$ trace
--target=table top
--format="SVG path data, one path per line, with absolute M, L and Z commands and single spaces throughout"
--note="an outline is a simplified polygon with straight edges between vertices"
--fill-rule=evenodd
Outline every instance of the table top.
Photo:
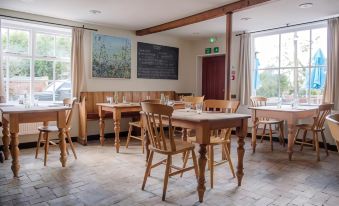
M 185 120 L 193 122 L 210 122 L 224 120 L 230 120 L 247 119 L 251 117 L 250 115 L 244 114 L 230 113 L 226 113 L 207 111 L 203 111 L 203 112 L 199 114 L 195 111 L 197 110 L 192 110 L 188 111 L 184 109 L 173 110 L 172 119 L 178 119 Z
M 0 110 L 3 114 L 10 113 L 23 113 L 42 112 L 54 112 L 66 110 L 70 110 L 71 108 L 72 107 L 65 106 L 58 104 L 42 105 L 36 106 L 32 106 L 28 108 L 24 106 L 26 105 L 16 104 L 0 103 Z
M 284 105 L 279 108 L 277 107 L 279 106 L 265 106 L 253 107 L 249 107 L 249 109 L 258 110 L 274 111 L 287 112 L 299 112 L 306 111 L 317 110 L 318 108 L 318 106 L 312 106 L 314 105 L 306 106 L 298 106 L 295 108 L 293 108 L 289 105 Z
M 112 103 L 114 104 L 106 103 L 98 103 L 95 105 L 100 106 L 109 107 L 113 108 L 118 107 L 122 108 L 125 107 L 141 107 L 140 103 L 134 102 L 130 102 L 128 103 L 116 103 L 118 104 Z M 174 101 L 174 105 L 182 105 L 185 103 L 176 101 L 175 103 Z

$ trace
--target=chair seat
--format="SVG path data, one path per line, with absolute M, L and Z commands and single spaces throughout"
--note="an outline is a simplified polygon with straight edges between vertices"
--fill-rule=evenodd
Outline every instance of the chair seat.
M 298 124 L 295 126 L 299 129 L 313 130 L 313 124 Z M 321 131 L 325 130 L 324 126 L 323 128 L 316 129 L 313 131 Z
M 211 136 L 210 139 L 210 145 L 217 145 L 227 143 L 230 141 L 221 138 L 219 137 Z M 194 136 L 190 137 L 188 137 L 187 140 L 187 142 L 192 143 L 196 143 L 196 137 Z
M 38 129 L 40 132 L 58 132 L 59 130 L 57 126 L 39 126 Z
M 160 150 L 150 145 L 150 150 L 152 150 L 158 153 L 165 154 L 175 154 L 182 153 L 186 151 L 194 149 L 195 145 L 192 144 L 188 142 L 186 142 L 179 140 L 174 140 L 176 147 L 176 151 L 171 151 L 170 144 L 169 140 L 166 140 L 167 151 Z
M 259 119 L 258 124 L 279 124 L 283 122 L 282 120 L 260 120 Z
M 130 125 L 137 127 L 141 127 L 141 122 L 139 121 L 135 121 L 137 122 L 129 122 L 129 126 Z

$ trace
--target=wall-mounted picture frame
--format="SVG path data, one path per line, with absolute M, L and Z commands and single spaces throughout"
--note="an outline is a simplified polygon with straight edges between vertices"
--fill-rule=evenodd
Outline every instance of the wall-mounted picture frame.
M 92 40 L 92 78 L 107 78 L 130 79 L 131 77 L 131 40 L 127 38 L 117 37 L 93 33 Z

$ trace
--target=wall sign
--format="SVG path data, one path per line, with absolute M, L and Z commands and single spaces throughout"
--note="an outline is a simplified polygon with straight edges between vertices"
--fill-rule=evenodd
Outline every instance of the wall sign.
M 219 47 L 214 47 L 214 50 L 213 48 L 214 53 L 219 53 Z
M 178 80 L 178 68 L 179 52 L 179 48 L 172 47 L 153 44 L 138 42 L 137 49 L 137 78 L 154 79 L 169 79 Z
M 205 48 L 205 54 L 211 54 L 212 49 L 210 48 Z

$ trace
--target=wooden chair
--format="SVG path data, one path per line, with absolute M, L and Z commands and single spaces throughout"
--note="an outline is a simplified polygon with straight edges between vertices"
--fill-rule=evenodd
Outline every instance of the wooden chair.
M 142 120 L 145 124 L 150 142 L 150 154 L 149 156 L 142 186 L 142 190 L 144 190 L 147 179 L 150 174 L 152 168 L 156 167 L 162 164 L 166 164 L 164 179 L 163 192 L 162 199 L 164 202 L 166 194 L 168 181 L 169 177 L 194 169 L 196 177 L 198 177 L 198 169 L 196 157 L 194 150 L 194 145 L 190 143 L 174 139 L 173 134 L 172 123 L 171 118 L 173 111 L 173 107 L 159 104 L 154 104 L 142 102 L 141 104 L 143 113 Z M 172 156 L 190 152 L 192 153 L 193 165 L 192 167 L 182 168 L 172 165 Z M 165 155 L 166 159 L 162 160 L 158 163 L 152 164 L 154 153 L 157 153 L 161 155 Z M 168 132 L 165 135 L 164 126 L 168 126 Z M 163 126 L 163 120 L 165 119 L 169 121 Z M 178 171 L 171 172 L 171 169 L 174 169 Z
M 39 128 L 38 126 L 39 133 L 39 137 L 37 143 L 36 153 L 35 158 L 39 157 L 38 156 L 39 150 L 41 143 L 44 143 L 45 154 L 44 155 L 44 166 L 46 166 L 47 160 L 47 156 L 49 147 L 49 143 L 50 144 L 56 145 L 56 143 L 50 140 L 49 137 L 49 133 L 54 132 L 58 132 L 59 130 L 57 126 L 40 126 Z M 75 103 L 75 99 L 67 98 L 63 100 L 63 104 L 72 108 L 66 112 L 66 126 L 65 131 L 66 137 L 69 143 L 75 158 L 76 160 L 77 158 L 76 153 L 74 148 L 70 134 L 72 116 Z M 67 152 L 68 154 L 68 150 L 67 148 Z
M 208 147 L 208 167 L 210 170 L 210 180 L 211 188 L 213 188 L 214 178 L 214 167 L 223 163 L 228 162 L 233 177 L 235 177 L 235 174 L 233 165 L 232 160 L 230 156 L 230 147 L 231 127 L 226 129 L 222 129 L 220 135 L 218 131 L 211 131 L 211 137 L 210 141 L 211 143 Z M 240 105 L 239 101 L 216 100 L 204 100 L 204 111 L 210 111 L 226 113 L 235 113 Z M 214 158 L 214 146 L 221 145 L 222 153 L 226 158 L 219 162 L 216 162 Z M 188 142 L 196 142 L 196 137 L 188 137 Z M 184 167 L 185 167 L 189 156 L 187 152 L 184 158 Z
M 183 98 L 182 98 L 184 102 L 192 103 L 191 104 L 193 109 L 194 107 L 195 109 L 195 105 L 199 103 L 203 103 L 204 101 L 204 96 L 183 96 Z
M 129 126 L 128 135 L 126 143 L 126 148 L 128 148 L 129 143 L 131 139 L 131 138 L 136 139 L 141 141 L 142 147 L 142 152 L 144 155 L 145 146 L 144 148 L 145 142 L 145 135 L 144 128 L 142 128 L 142 126 L 141 121 L 131 121 L 130 123 L 129 121 Z M 141 132 L 140 136 L 138 136 L 132 135 L 132 133 L 133 127 L 140 128 Z M 145 100 L 142 102 L 146 102 L 156 104 L 160 104 L 160 100 Z
M 274 125 L 278 127 L 279 137 L 279 141 L 285 148 L 284 131 L 284 121 L 271 119 L 269 118 L 259 118 L 256 125 L 252 125 L 258 129 L 259 125 L 263 125 L 263 130 L 261 138 L 261 142 L 263 142 L 264 135 L 265 136 L 269 136 L 270 139 L 271 151 L 273 151 L 273 145 L 272 136 L 273 134 L 272 125 Z M 256 97 L 251 97 L 251 104 L 253 107 L 266 106 L 267 100 L 267 98 L 266 97 L 262 97 L 258 96 Z M 268 124 L 269 129 L 269 133 L 266 133 L 266 128 Z
M 317 161 L 319 161 L 320 160 L 319 143 L 318 133 L 320 133 L 323 141 L 327 156 L 329 155 L 327 147 L 326 139 L 324 133 L 325 128 L 324 127 L 324 123 L 326 119 L 326 116 L 330 114 L 333 104 L 323 104 L 319 106 L 317 114 L 313 119 L 313 123 L 311 124 L 298 124 L 297 127 L 297 131 L 294 139 L 295 143 L 300 143 L 301 145 L 301 151 L 303 150 L 303 146 L 306 145 L 311 145 L 316 150 L 317 154 Z M 311 141 L 307 141 L 307 140 L 306 136 L 308 131 L 312 132 L 313 137 Z M 305 131 L 304 132 L 301 141 L 297 140 L 298 135 L 301 130 Z
M 336 142 L 336 144 L 338 152 L 339 152 L 339 114 L 332 114 L 334 115 L 330 115 L 326 117 L 328 125 L 330 129 L 332 136 Z

